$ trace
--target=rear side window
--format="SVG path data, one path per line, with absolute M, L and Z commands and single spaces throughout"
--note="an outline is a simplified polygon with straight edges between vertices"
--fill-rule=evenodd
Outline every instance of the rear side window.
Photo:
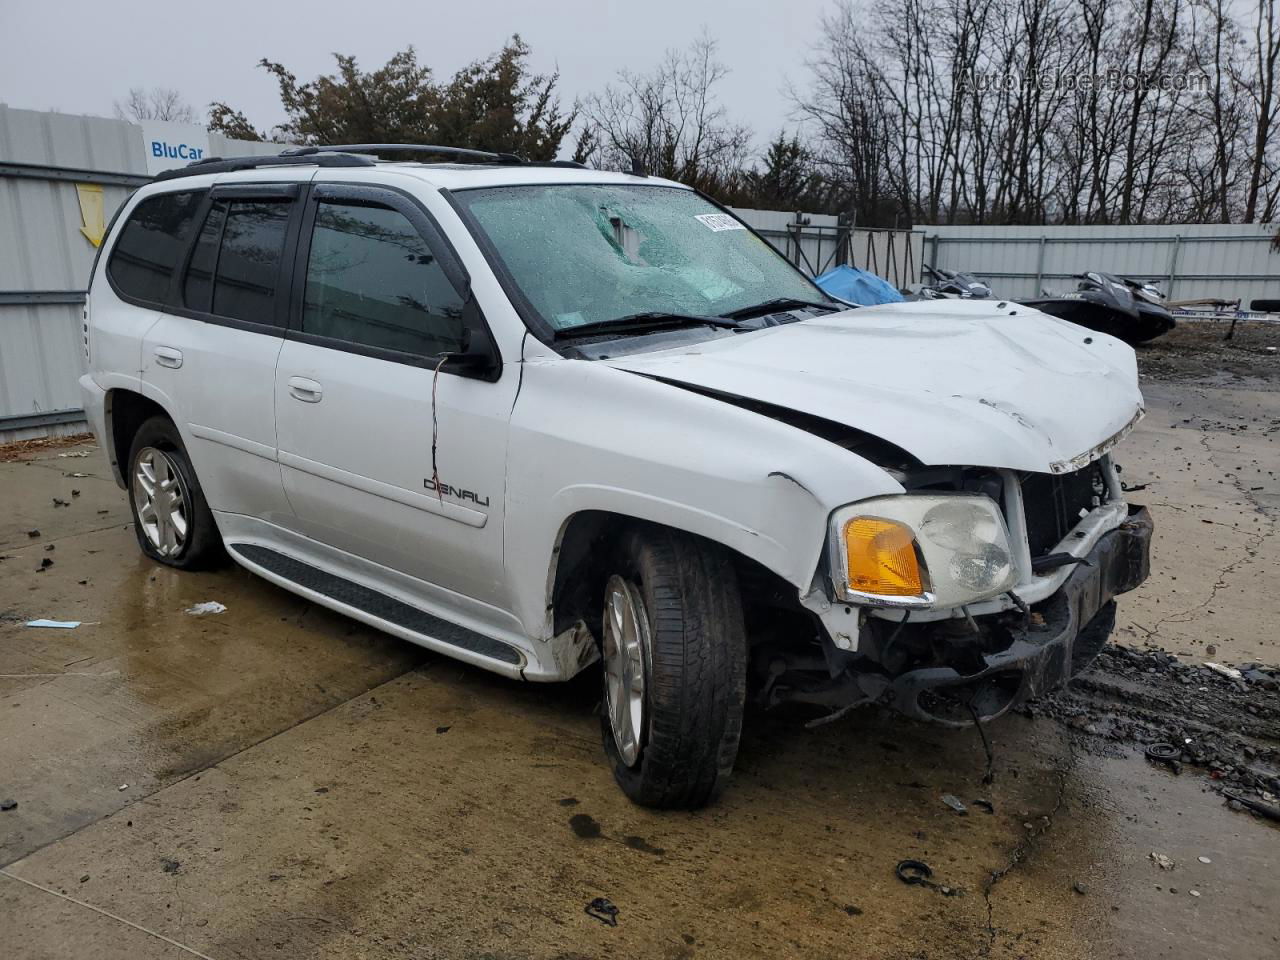
M 302 332 L 372 348 L 426 356 L 461 350 L 463 334 L 463 300 L 449 281 L 428 243 L 404 214 L 383 206 L 321 201 L 317 211 L 308 262 L 302 323 Z
M 184 282 L 184 303 L 190 309 L 238 320 L 267 325 L 275 323 L 275 301 L 291 204 L 288 200 L 237 200 L 214 202 L 200 232 Z
M 108 264 L 108 275 L 119 291 L 128 298 L 160 304 L 166 300 L 169 285 L 187 240 L 193 229 L 195 215 L 203 195 L 201 191 L 157 195 L 143 200 L 130 214 L 112 251 Z

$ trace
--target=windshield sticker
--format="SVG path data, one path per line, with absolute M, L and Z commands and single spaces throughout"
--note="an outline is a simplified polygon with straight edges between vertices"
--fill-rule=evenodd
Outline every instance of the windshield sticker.
M 711 231 L 716 232 L 735 230 L 746 230 L 745 226 L 728 214 L 720 213 L 696 215 L 695 219 L 699 221 Z

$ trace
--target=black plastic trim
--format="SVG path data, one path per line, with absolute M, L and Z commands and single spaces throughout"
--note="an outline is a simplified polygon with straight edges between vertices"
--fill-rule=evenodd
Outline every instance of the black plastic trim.
M 509 644 L 483 635 L 413 606 L 398 599 L 331 573 L 272 549 L 255 544 L 231 543 L 228 547 L 249 562 L 302 587 L 316 592 L 372 616 L 427 638 L 514 666 L 523 666 L 524 658 L 520 651 Z

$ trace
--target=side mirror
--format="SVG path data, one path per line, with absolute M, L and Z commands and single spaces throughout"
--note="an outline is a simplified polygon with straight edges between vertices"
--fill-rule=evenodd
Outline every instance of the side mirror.
M 472 329 L 468 328 L 463 331 L 459 350 L 445 354 L 444 368 L 458 374 L 496 381 L 500 369 L 495 350 L 488 336 L 474 336 Z

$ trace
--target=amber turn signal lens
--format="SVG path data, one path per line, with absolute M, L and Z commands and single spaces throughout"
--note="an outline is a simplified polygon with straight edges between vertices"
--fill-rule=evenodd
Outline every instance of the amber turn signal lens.
M 856 517 L 846 523 L 844 533 L 849 588 L 864 593 L 887 596 L 917 596 L 925 593 L 911 529 L 900 523 L 875 517 Z

